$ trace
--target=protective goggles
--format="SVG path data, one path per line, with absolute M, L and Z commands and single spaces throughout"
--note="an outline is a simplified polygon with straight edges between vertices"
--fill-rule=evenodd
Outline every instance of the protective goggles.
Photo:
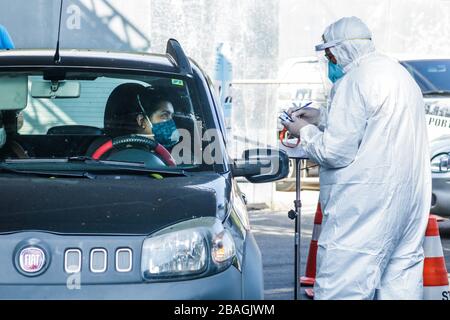
M 330 48 L 338 45 L 346 41 L 355 40 L 372 40 L 372 38 L 351 38 L 347 39 L 339 39 L 333 40 L 328 42 L 324 40 L 323 43 L 320 44 L 315 46 L 315 50 L 318 51 L 322 51 L 328 48 Z

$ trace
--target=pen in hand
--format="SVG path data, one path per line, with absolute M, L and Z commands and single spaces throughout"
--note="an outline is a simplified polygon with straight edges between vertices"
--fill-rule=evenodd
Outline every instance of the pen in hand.
M 291 114 L 300 110 L 306 108 L 312 104 L 314 102 L 308 102 L 310 103 L 305 104 L 307 105 L 301 106 L 291 112 Z M 295 104 L 294 105 L 295 107 Z

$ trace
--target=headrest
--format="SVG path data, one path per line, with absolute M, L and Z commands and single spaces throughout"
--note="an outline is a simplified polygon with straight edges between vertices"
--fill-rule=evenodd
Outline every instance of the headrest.
M 128 121 L 126 115 L 134 111 L 138 111 L 137 98 L 138 94 L 142 93 L 145 87 L 136 83 L 125 83 L 116 87 L 109 96 L 105 109 L 104 120 L 104 127 L 106 134 L 113 136 L 120 134 L 127 134 L 130 126 L 133 127 L 133 124 L 123 123 Z

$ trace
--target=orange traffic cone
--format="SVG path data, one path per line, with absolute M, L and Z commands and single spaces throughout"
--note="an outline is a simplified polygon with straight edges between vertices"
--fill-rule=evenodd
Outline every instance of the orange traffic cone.
M 425 256 L 423 276 L 424 292 L 424 300 L 447 300 L 450 298 L 449 283 L 441 241 L 439 233 L 439 229 L 436 216 L 430 214 L 423 247 Z
M 307 264 L 306 269 L 305 276 L 300 278 L 300 284 L 310 286 L 314 285 L 316 273 L 316 259 L 318 247 L 318 240 L 320 233 L 323 215 L 322 214 L 320 203 L 318 203 L 315 215 L 314 222 L 314 227 L 308 255 Z

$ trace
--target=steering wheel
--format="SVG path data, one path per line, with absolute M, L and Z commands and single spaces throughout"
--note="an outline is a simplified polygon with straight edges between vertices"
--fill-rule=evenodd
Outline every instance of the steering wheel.
M 149 149 L 149 151 L 153 151 L 164 161 L 167 166 L 176 166 L 175 161 L 168 150 L 163 146 L 153 140 L 146 137 L 135 135 L 128 135 L 114 138 L 106 142 L 96 149 L 96 150 L 93 154 L 92 158 L 96 160 L 100 160 L 103 155 L 109 151 L 113 149 L 119 149 L 124 147 L 133 146 L 145 147 Z

